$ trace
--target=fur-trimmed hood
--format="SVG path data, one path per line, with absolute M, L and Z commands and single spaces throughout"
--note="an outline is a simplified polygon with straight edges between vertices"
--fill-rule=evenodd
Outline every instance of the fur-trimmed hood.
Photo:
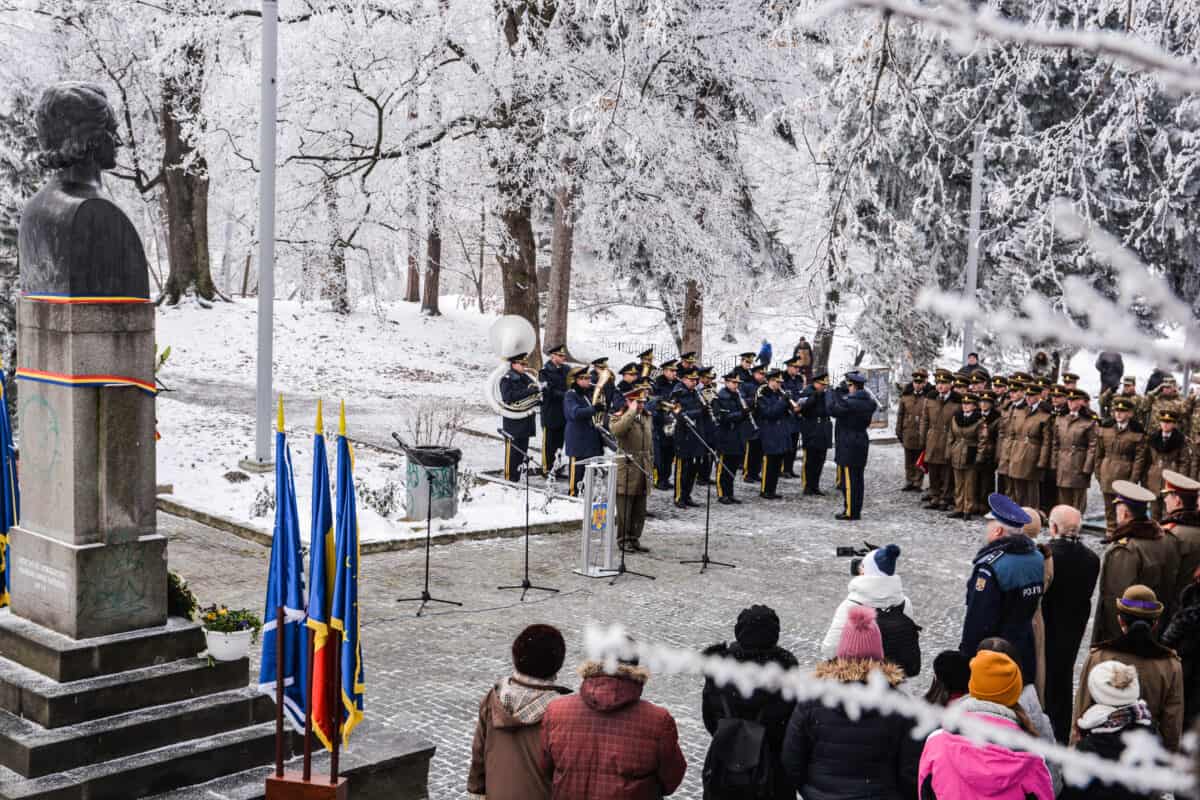
M 982 415 L 977 408 L 968 415 L 961 410 L 955 413 L 954 418 L 954 422 L 958 425 L 960 429 L 965 427 L 972 426 L 977 423 L 982 422 Z
M 1184 434 L 1177 429 L 1172 430 L 1169 437 L 1164 437 L 1161 429 L 1151 434 L 1148 438 L 1149 445 L 1155 450 L 1161 453 L 1171 453 L 1184 447 L 1186 440 Z
M 1127 538 L 1150 540 L 1156 540 L 1162 536 L 1163 532 L 1159 524 L 1151 520 L 1133 520 L 1115 528 L 1109 540 L 1111 542 Z
M 1172 525 L 1180 525 L 1200 528 L 1200 511 L 1194 510 L 1182 510 L 1182 509 L 1164 517 L 1162 522 L 1164 526 Z
M 891 686 L 896 687 L 905 680 L 905 672 L 897 665 L 888 661 L 878 661 L 871 659 L 850 659 L 836 658 L 818 663 L 814 670 L 814 677 L 826 680 L 836 680 L 842 683 L 866 683 L 871 672 L 877 670 L 883 673 Z
M 578 673 L 583 680 L 579 694 L 584 703 L 592 710 L 603 713 L 609 713 L 639 702 L 645 683 L 649 680 L 650 672 L 644 667 L 619 663 L 614 673 L 607 672 L 603 663 L 594 661 L 586 661 L 578 669 Z

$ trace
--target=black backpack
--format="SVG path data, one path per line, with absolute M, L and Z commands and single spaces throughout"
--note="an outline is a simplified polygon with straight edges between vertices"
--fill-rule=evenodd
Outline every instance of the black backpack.
M 885 658 L 901 667 L 910 679 L 921 672 L 921 655 L 919 636 L 922 628 L 904 613 L 904 603 L 877 610 L 876 621 L 880 630 Z
M 776 771 L 762 718 L 765 704 L 753 720 L 744 719 L 733 716 L 726 695 L 722 692 L 721 701 L 725 716 L 719 722 L 706 756 L 702 774 L 705 800 L 766 800 L 773 797 Z

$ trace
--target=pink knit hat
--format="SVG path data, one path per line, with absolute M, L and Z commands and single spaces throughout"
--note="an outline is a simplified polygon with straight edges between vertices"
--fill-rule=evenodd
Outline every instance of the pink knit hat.
M 881 633 L 876 621 L 876 612 L 874 608 L 863 606 L 852 606 L 849 610 L 836 652 L 837 658 L 850 659 L 871 659 L 883 661 L 884 657 Z

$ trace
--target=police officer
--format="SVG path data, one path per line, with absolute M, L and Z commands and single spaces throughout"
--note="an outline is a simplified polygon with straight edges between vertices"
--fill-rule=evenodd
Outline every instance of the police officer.
M 788 415 L 790 444 L 784 453 L 781 476 L 785 478 L 794 479 L 799 477 L 794 470 L 800 438 L 800 418 L 794 413 Z M 785 395 L 793 404 L 798 402 L 805 383 L 801 370 L 800 359 L 794 357 L 785 362 L 786 369 L 782 379 L 781 388 Z
M 837 520 L 855 521 L 860 519 L 863 501 L 864 475 L 869 452 L 869 440 L 867 432 L 878 404 L 870 392 L 865 389 L 866 377 L 858 372 L 850 372 L 845 377 L 845 382 L 834 390 L 826 393 L 826 410 L 829 416 L 836 419 L 835 444 L 835 460 L 842 471 L 842 486 L 845 496 L 845 510 L 834 515 Z
M 784 456 L 791 442 L 790 433 L 791 405 L 782 388 L 783 372 L 773 369 L 766 377 L 766 383 L 758 389 L 754 413 L 758 426 L 762 453 L 760 495 L 763 499 L 774 500 L 783 498 L 777 492 L 778 481 L 781 473 Z
M 654 468 L 655 488 L 661 490 L 673 490 L 670 480 L 674 462 L 674 442 L 672 434 L 668 432 L 668 425 L 673 426 L 673 420 L 665 409 L 665 404 L 655 403 L 652 417 L 654 438 Z M 670 359 L 661 365 L 661 373 L 654 381 L 653 397 L 660 400 L 668 400 L 677 382 L 678 362 Z
M 740 379 L 735 369 L 722 376 L 726 385 L 718 393 L 713 405 L 713 411 L 717 422 L 716 449 L 718 453 L 716 472 L 718 502 L 724 505 L 741 504 L 734 496 L 734 477 L 738 462 L 743 458 L 748 429 L 754 427 L 740 397 L 739 389 Z
M 1033 620 L 1043 593 L 1044 559 L 1033 541 L 1022 533 L 1022 529 L 1032 519 L 1016 502 L 1004 495 L 992 493 L 987 500 L 994 519 L 987 521 L 987 543 L 976 555 L 967 585 L 966 612 L 959 649 L 964 655 L 973 656 L 984 638 L 996 636 L 1006 639 L 1018 650 L 1024 683 L 1033 684 L 1036 678 L 1037 664 Z
M 563 445 L 566 423 L 563 414 L 563 401 L 567 388 L 567 375 L 570 369 L 566 364 L 566 349 L 564 345 L 556 345 L 546 351 L 549 358 L 540 369 L 539 376 L 543 389 L 541 410 L 542 440 L 541 456 L 543 473 L 548 475 L 552 468 Z
M 701 427 L 704 410 L 696 389 L 699 374 L 693 366 L 680 369 L 679 380 L 669 398 L 669 403 L 677 406 L 677 410 L 672 412 L 677 420 L 674 429 L 674 448 L 675 488 L 674 503 L 677 508 L 684 509 L 697 506 L 691 496 L 698 472 L 700 456 L 705 452 Z
M 1170 598 L 1176 588 L 1179 554 L 1174 536 L 1161 528 L 1149 515 L 1150 506 L 1156 498 L 1150 490 L 1126 481 L 1117 480 L 1112 483 L 1117 505 L 1117 527 L 1109 539 L 1110 543 L 1103 556 L 1099 584 L 1099 596 L 1093 628 L 1092 646 L 1114 639 L 1121 634 L 1117 616 L 1116 602 L 1129 587 L 1136 584 L 1148 585 L 1158 597 Z
M 813 376 L 811 382 L 802 392 L 798 401 L 803 453 L 801 472 L 804 495 L 824 496 L 819 484 L 828 452 L 833 443 L 833 425 L 827 410 L 825 397 L 827 393 L 828 375 L 824 370 L 818 370 Z
M 564 415 L 566 420 L 565 441 L 565 450 L 569 460 L 569 495 L 578 496 L 579 485 L 583 479 L 583 468 L 578 466 L 577 462 L 603 454 L 602 440 L 593 422 L 593 417 L 596 411 L 591 402 L 592 385 L 587 366 L 571 369 L 568 376 L 570 387 L 564 398 Z
M 750 431 L 746 445 L 743 466 L 743 480 L 747 483 L 760 484 L 763 454 L 760 429 Z M 750 370 L 750 381 L 741 383 L 739 389 L 752 413 L 756 411 L 756 401 L 760 388 L 766 384 L 766 367 L 761 364 L 756 364 Z
M 519 479 L 521 467 L 526 463 L 529 441 L 535 433 L 535 423 L 534 414 L 521 419 L 511 419 L 505 416 L 502 420 L 502 429 L 512 438 L 506 438 L 505 443 L 504 480 L 515 481 Z M 500 381 L 500 392 L 502 400 L 506 406 L 512 406 L 539 393 L 541 387 L 528 372 L 528 353 L 523 352 L 508 358 L 510 368 Z

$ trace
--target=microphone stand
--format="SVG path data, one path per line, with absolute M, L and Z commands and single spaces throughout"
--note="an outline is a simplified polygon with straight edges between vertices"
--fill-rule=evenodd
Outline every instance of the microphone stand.
M 401 440 L 397 434 L 393 433 L 393 437 L 405 451 L 410 463 L 414 464 L 424 471 L 428 487 L 427 506 L 427 532 L 425 548 L 424 587 L 419 597 L 402 598 L 396 599 L 397 603 L 412 602 L 421 602 L 416 614 L 419 618 L 429 603 L 438 603 L 462 607 L 463 603 L 455 601 L 436 598 L 432 596 L 429 590 L 430 578 L 430 563 L 432 520 L 432 478 L 429 469 L 411 456 L 410 448 Z
M 524 568 L 524 575 L 520 584 L 516 585 L 499 586 L 497 590 L 514 590 L 518 589 L 522 591 L 520 599 L 523 603 L 528 591 L 535 590 L 553 593 L 559 593 L 558 589 L 531 584 L 529 567 L 530 555 L 530 473 L 532 466 L 532 459 L 527 451 L 517 446 L 512 436 L 501 428 L 497 431 L 509 442 L 510 446 L 519 451 L 524 459 L 523 463 L 525 492 Z
M 717 561 L 709 557 L 710 540 L 711 480 L 706 486 L 704 549 L 699 559 L 681 560 L 680 564 L 701 564 L 700 574 L 704 573 L 709 566 L 717 566 L 731 568 L 736 568 L 735 564 Z M 719 465 L 733 477 L 733 473 L 723 465 L 714 450 L 708 446 L 692 420 L 684 414 L 677 414 L 688 426 L 695 437 L 713 458 L 715 463 Z M 720 479 L 719 472 L 716 477 Z

